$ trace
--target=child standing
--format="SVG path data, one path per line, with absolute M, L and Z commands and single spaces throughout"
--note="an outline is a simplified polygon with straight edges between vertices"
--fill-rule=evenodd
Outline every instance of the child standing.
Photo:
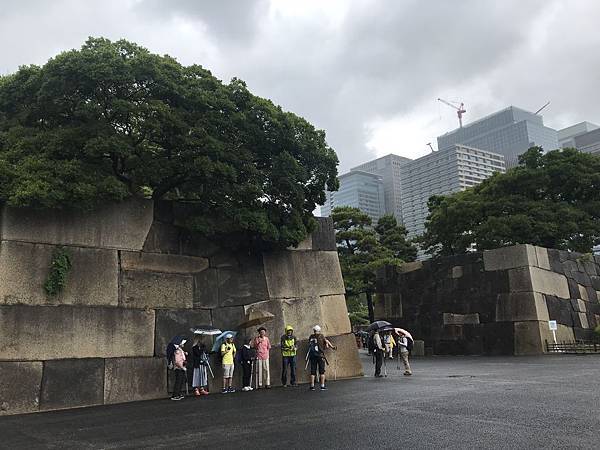
M 201 342 L 199 336 L 195 340 L 192 350 L 193 362 L 194 371 L 193 369 L 193 379 L 192 386 L 194 389 L 194 396 L 208 395 L 208 375 L 207 371 L 208 363 L 208 357 L 205 344 Z
M 236 348 L 233 342 L 233 334 L 227 334 L 225 343 L 221 344 L 220 352 L 222 357 L 223 375 L 223 386 L 222 393 L 231 393 L 236 391 L 232 386 L 232 379 L 234 371 L 234 359 L 236 352 Z
M 175 350 L 173 356 L 173 367 L 175 374 L 175 380 L 173 394 L 171 400 L 181 400 L 185 397 L 181 393 L 182 388 L 185 380 L 186 368 L 186 355 L 183 349 L 184 344 L 185 345 L 186 341 L 184 338 L 180 343 L 175 345 Z

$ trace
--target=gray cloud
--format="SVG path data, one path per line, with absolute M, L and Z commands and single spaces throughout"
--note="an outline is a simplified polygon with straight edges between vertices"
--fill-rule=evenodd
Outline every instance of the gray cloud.
M 454 122 L 435 123 L 440 110 L 434 100 L 444 92 L 466 101 L 469 121 L 512 103 L 532 110 L 549 100 L 553 102 L 545 112 L 546 123 L 558 127 L 580 120 L 600 121 L 600 94 L 595 85 L 600 62 L 599 39 L 594 20 L 600 11 L 595 2 L 573 1 L 466 0 L 461 2 L 404 0 L 373 1 L 361 0 L 291 3 L 262 0 L 179 1 L 139 0 L 112 0 L 91 2 L 72 0 L 6 2 L 0 21 L 0 74 L 15 70 L 20 64 L 40 63 L 59 51 L 80 46 L 88 35 L 101 35 L 116 39 L 122 37 L 133 40 L 159 53 L 170 53 L 185 64 L 200 63 L 226 81 L 235 75 L 247 81 L 251 90 L 303 116 L 327 132 L 328 140 L 340 157 L 342 171 L 374 156 L 380 149 L 365 146 L 379 129 L 373 123 L 393 123 L 409 116 L 429 128 L 403 129 L 386 148 L 395 147 L 404 155 L 417 154 L 424 149 L 405 148 L 403 142 L 428 142 L 447 130 Z

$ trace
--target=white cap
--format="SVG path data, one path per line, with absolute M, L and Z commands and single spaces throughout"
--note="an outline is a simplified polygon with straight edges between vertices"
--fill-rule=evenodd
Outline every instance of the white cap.
M 233 337 L 233 335 L 229 333 L 229 334 L 226 335 L 226 339 L 234 338 Z
M 321 327 L 319 325 L 315 325 L 313 328 L 313 331 L 318 332 L 316 333 L 321 332 Z

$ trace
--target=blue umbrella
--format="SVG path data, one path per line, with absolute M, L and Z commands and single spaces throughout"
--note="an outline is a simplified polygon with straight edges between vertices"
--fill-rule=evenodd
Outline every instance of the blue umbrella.
M 226 337 L 229 333 L 230 334 L 234 337 L 238 334 L 237 333 L 236 331 L 225 331 L 216 337 L 214 344 L 211 350 L 213 352 L 218 352 L 220 349 L 220 347 L 225 340 L 225 335 Z

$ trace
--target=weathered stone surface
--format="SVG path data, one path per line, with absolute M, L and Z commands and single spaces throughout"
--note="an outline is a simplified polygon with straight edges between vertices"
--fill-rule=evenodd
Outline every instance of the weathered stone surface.
M 52 361 L 45 361 L 42 380 L 40 410 L 49 410 L 102 404 L 104 397 L 104 359 L 95 358 L 87 359 L 68 359 Z
M 210 268 L 194 276 L 194 298 L 193 302 L 194 308 L 216 308 L 219 304 L 219 293 L 218 274 L 216 268 Z
M 245 321 L 245 306 L 233 306 L 231 307 L 225 307 L 212 310 L 212 324 L 224 331 L 227 330 L 236 330 L 239 324 Z
M 549 258 L 548 251 L 546 248 L 534 246 L 535 251 L 537 260 L 537 267 L 547 270 L 552 270 L 552 269 Z
M 0 359 L 9 360 L 43 360 L 69 358 L 148 356 L 153 355 L 154 311 L 149 311 L 117 308 L 112 307 L 48 306 L 0 306 Z
M 551 296 L 546 295 L 545 297 L 548 310 L 549 320 L 556 320 L 560 324 L 561 324 L 573 327 L 573 317 L 571 313 L 572 310 L 571 305 L 571 301 Z
M 486 271 L 503 270 L 537 265 L 536 248 L 530 245 L 518 245 L 514 246 L 484 251 L 483 255 L 484 261 L 484 266 Z
M 39 407 L 40 392 L 40 388 L 42 377 L 42 362 L 6 362 L 0 361 L 0 415 L 19 414 L 38 411 Z
M 178 274 L 193 274 L 201 272 L 208 268 L 208 259 L 200 257 L 154 253 L 138 252 L 121 251 L 121 269 L 127 271 L 143 271 Z
M 557 324 L 556 337 L 557 342 L 573 342 L 575 338 L 574 333 L 574 328 L 561 324 Z M 549 328 L 548 322 L 539 322 L 540 334 L 543 346 L 544 353 L 547 349 L 545 348 L 546 342 L 553 343 L 554 341 L 553 333 Z
M 290 251 L 305 250 L 312 250 L 312 236 L 308 235 L 303 241 L 299 242 L 297 246 L 296 247 L 292 246 L 291 246 L 286 249 Z
M 311 249 L 318 251 L 337 251 L 335 239 L 335 231 L 333 225 L 333 221 L 331 217 L 317 217 L 317 227 L 311 235 L 312 241 Z
M 104 403 L 108 404 L 161 398 L 167 396 L 166 387 L 166 366 L 164 358 L 156 358 L 149 357 L 145 358 L 111 358 L 105 360 L 104 391 Z
M 584 286 L 579 285 L 579 294 L 578 298 L 580 298 L 586 301 L 589 301 L 589 298 L 587 290 Z
M 545 352 L 545 348 L 540 329 L 543 323 L 538 321 L 526 321 L 522 322 L 514 322 L 514 355 L 530 355 L 543 353 Z
M 451 270 L 451 278 L 461 278 L 463 275 L 464 271 L 464 267 L 462 266 L 453 266 Z
M 151 226 L 143 246 L 143 251 L 148 252 L 156 253 L 179 254 L 181 251 L 181 229 L 172 225 L 159 222 L 155 220 Z
M 570 298 L 569 287 L 566 276 L 534 267 L 513 269 L 509 270 L 509 275 L 510 289 L 514 292 L 533 291 L 555 296 L 562 298 Z
M 132 271 L 122 271 L 121 291 L 119 301 L 119 305 L 127 308 L 192 308 L 194 295 L 194 283 L 192 275 L 185 275 L 161 273 Z
M 479 313 L 467 314 L 463 314 L 449 313 L 443 312 L 443 321 L 444 325 L 455 325 L 476 324 L 480 324 Z
M 92 212 L 51 210 L 47 211 L 4 207 L 2 211 L 2 239 L 6 240 L 103 248 L 141 250 L 153 220 L 153 201 L 145 200 L 131 199 L 118 203 L 104 206 Z
M 516 292 L 518 293 L 499 294 L 496 306 L 496 321 L 500 322 L 531 321 L 549 321 L 548 310 L 544 297 L 540 293 L 534 292 Z
M 408 262 L 403 264 L 397 269 L 399 273 L 406 273 L 418 270 L 422 268 L 423 266 L 423 262 L 421 261 L 415 261 L 413 262 Z
M 276 252 L 264 254 L 264 268 L 269 295 L 273 298 L 295 298 L 313 296 L 341 294 L 345 293 L 337 252 L 321 251 L 305 251 L 301 252 Z
M 373 301 L 374 307 L 374 312 L 376 317 L 384 317 L 389 319 L 398 318 L 402 318 L 402 299 L 400 293 L 384 293 L 380 294 L 376 294 Z
M 358 352 L 355 337 L 353 333 L 335 336 L 328 336 L 328 338 L 338 350 L 327 350 L 326 355 L 329 362 L 326 373 L 327 379 L 332 380 L 344 378 L 359 377 L 364 375 L 361 363 L 358 356 Z
M 272 331 L 273 335 L 279 337 L 284 331 L 285 326 L 289 324 L 294 327 L 294 331 L 298 338 L 306 338 L 312 333 L 312 329 L 316 324 L 320 325 L 325 335 L 334 335 L 350 333 L 351 327 L 345 302 L 345 297 L 341 295 L 328 296 L 265 301 L 256 303 L 245 307 L 246 313 L 254 308 L 269 312 L 275 315 L 274 319 L 268 322 L 265 326 Z
M 579 312 L 578 314 L 582 328 L 590 328 L 588 321 L 587 315 L 583 312 Z
M 240 305 L 245 305 L 270 298 L 269 297 L 265 275 L 262 265 L 258 260 L 252 259 L 248 261 L 244 261 L 239 265 L 228 267 L 221 267 L 217 269 L 218 290 L 219 300 L 219 306 L 224 307 Z M 286 253 L 295 254 L 303 254 L 306 252 L 293 252 L 289 251 Z
M 72 265 L 66 279 L 66 284 L 62 292 L 54 297 L 47 296 L 43 287 L 49 272 L 54 252 L 58 248 L 50 245 L 3 241 L 0 245 L 0 304 L 23 304 L 30 305 L 53 304 L 106 305 L 118 305 L 118 259 L 116 250 L 98 249 L 75 247 L 68 248 Z
M 413 351 L 412 349 L 411 356 L 425 356 L 425 344 L 423 340 L 414 340 Z
M 198 325 L 212 325 L 211 310 L 195 309 L 181 309 L 177 310 L 156 310 L 156 326 L 154 344 L 154 356 L 164 356 L 167 345 L 174 336 L 178 335 L 186 336 L 191 343 L 192 336 L 191 327 Z

